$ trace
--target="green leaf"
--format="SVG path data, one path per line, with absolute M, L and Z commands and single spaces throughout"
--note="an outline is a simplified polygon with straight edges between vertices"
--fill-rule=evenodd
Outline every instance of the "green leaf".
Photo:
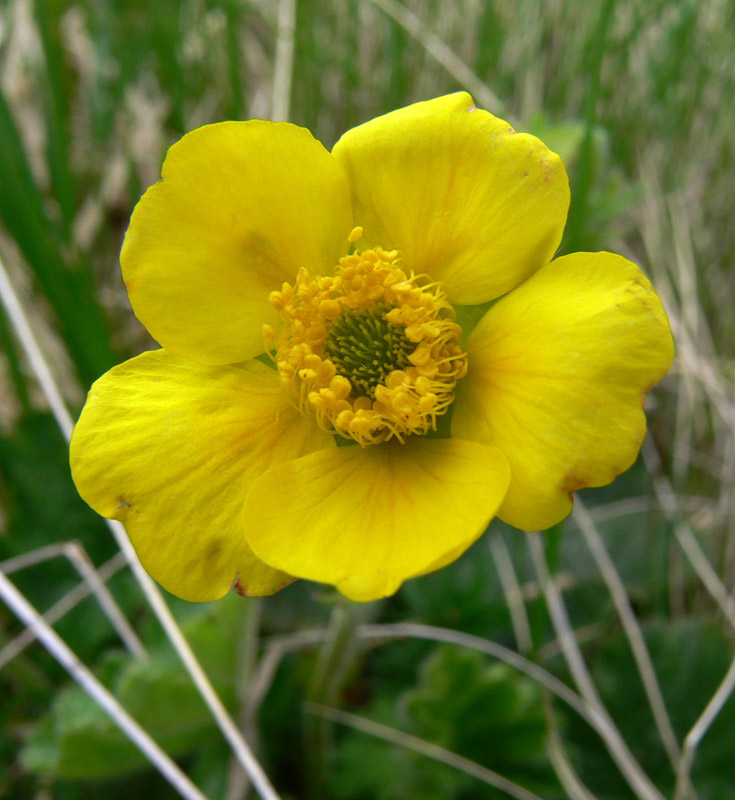
M 145 767 L 149 762 L 118 728 L 103 709 L 79 687 L 73 686 L 60 691 L 50 715 L 30 738 L 20 757 L 26 769 L 68 779 L 96 779 L 122 775 Z M 191 751 L 214 734 L 214 722 L 188 677 L 174 665 L 153 657 L 150 661 L 131 664 L 121 680 L 120 699 L 124 706 L 164 749 L 172 756 L 178 756 Z
M 719 630 L 696 621 L 675 623 L 655 622 L 644 631 L 646 641 L 676 735 L 680 743 L 703 710 L 725 674 L 732 659 L 731 648 Z M 671 796 L 675 783 L 672 769 L 661 744 L 637 669 L 624 636 L 620 634 L 595 643 L 585 655 L 603 700 L 613 716 L 633 754 L 664 796 Z M 731 696 L 698 747 L 692 776 L 700 800 L 723 800 L 732 797 L 732 755 L 735 751 L 735 698 Z M 574 760 L 583 780 L 600 800 L 616 800 L 629 797 L 630 792 L 598 739 L 584 723 L 569 715 L 568 735 L 576 756 Z
M 46 719 L 21 753 L 21 761 L 25 769 L 35 772 L 49 773 L 62 778 L 99 778 L 115 776 L 143 767 L 147 761 L 118 729 L 103 710 L 81 688 L 71 687 L 58 693 L 52 716 Z
M 439 648 L 426 662 L 421 674 L 419 687 L 403 696 L 407 712 L 420 736 L 506 775 L 524 774 L 535 761 L 545 761 L 546 728 L 541 691 L 537 684 L 521 676 L 502 663 L 490 663 L 481 653 L 445 646 Z
M 541 691 L 538 685 L 502 664 L 490 661 L 482 654 L 449 646 L 440 646 L 422 664 L 417 688 L 402 693 L 394 702 L 390 695 L 379 695 L 363 713 L 376 721 L 392 726 L 474 761 L 549 798 L 559 796 L 559 787 L 545 754 L 546 728 Z M 361 733 L 350 732 L 339 747 L 339 769 L 334 791 L 341 797 L 392 800 L 409 797 L 435 799 L 503 796 L 459 771 L 421 755 L 372 739 Z
M 210 713 L 189 676 L 169 646 L 161 645 L 144 661 L 133 660 L 129 655 L 108 654 L 99 672 L 113 685 L 115 694 L 123 706 L 172 757 L 184 755 L 211 741 L 216 729 Z M 104 710 L 79 687 L 71 686 L 59 691 L 52 710 L 29 739 L 22 753 L 22 761 L 26 769 L 68 779 L 97 779 L 126 774 L 147 767 L 148 761 L 117 727 Z M 219 602 L 206 606 L 194 606 L 198 610 L 181 626 L 221 698 L 229 706 L 234 705 L 238 639 L 238 628 L 245 606 L 241 598 L 231 595 Z

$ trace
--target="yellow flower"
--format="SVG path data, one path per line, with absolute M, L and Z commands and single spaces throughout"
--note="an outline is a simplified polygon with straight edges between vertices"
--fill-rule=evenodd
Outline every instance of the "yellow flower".
M 330 583 L 352 599 L 368 600 L 393 594 L 404 580 L 440 568 L 457 558 L 479 537 L 494 514 L 519 529 L 545 529 L 567 516 L 575 489 L 606 484 L 633 463 L 645 433 L 644 396 L 671 365 L 673 346 L 666 316 L 650 283 L 633 263 L 611 253 L 579 253 L 552 260 L 562 235 L 569 203 L 568 181 L 562 161 L 541 142 L 476 107 L 468 93 L 458 93 L 398 110 L 346 132 L 330 153 L 303 128 L 260 121 L 222 123 L 195 129 L 169 150 L 159 182 L 147 190 L 133 214 L 120 259 L 133 310 L 163 347 L 115 367 L 93 385 L 71 442 L 73 477 L 83 498 L 102 515 L 123 521 L 146 569 L 170 591 L 188 600 L 210 600 L 226 594 L 234 579 L 248 596 L 273 593 L 297 577 Z M 496 300 L 462 344 L 454 308 Z

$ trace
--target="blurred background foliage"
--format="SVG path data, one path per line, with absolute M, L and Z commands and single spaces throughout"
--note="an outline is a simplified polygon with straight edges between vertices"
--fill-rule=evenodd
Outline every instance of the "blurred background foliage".
M 193 127 L 224 119 L 281 118 L 309 127 L 329 148 L 347 128 L 394 108 L 454 90 L 470 88 L 479 104 L 542 138 L 566 159 L 572 186 L 572 206 L 562 251 L 608 249 L 623 253 L 645 268 L 667 305 L 678 346 L 676 367 L 651 397 L 646 457 L 612 486 L 582 495 L 637 614 L 679 746 L 722 680 L 733 657 L 732 591 L 735 584 L 735 357 L 733 188 L 735 171 L 735 4 L 726 0 L 455 0 L 296 0 L 294 25 L 287 24 L 290 2 L 261 0 L 4 0 L 0 4 L 0 254 L 70 408 L 78 412 L 90 382 L 116 362 L 155 345 L 130 312 L 116 259 L 130 213 L 142 190 L 157 179 L 166 147 Z M 461 559 L 443 572 L 408 583 L 394 599 L 351 609 L 320 587 L 299 582 L 264 602 L 233 597 L 196 607 L 169 597 L 175 614 L 226 705 L 237 718 L 283 797 L 365 799 L 507 797 L 466 772 L 350 725 L 327 722 L 317 706 L 331 705 L 454 752 L 550 800 L 571 796 L 564 763 L 598 800 L 621 800 L 632 795 L 604 745 L 588 724 L 529 677 L 462 644 L 360 637 L 356 624 L 414 621 L 480 637 L 517 649 L 567 683 L 570 679 L 523 536 L 498 524 Z M 99 708 L 39 645 L 8 651 L 24 628 L 0 606 L 0 796 L 11 798 L 164 798 L 177 796 Z M 109 589 L 151 653 L 146 661 L 128 654 L 93 598 L 81 601 L 56 623 L 56 630 L 212 800 L 235 800 L 249 795 L 230 753 L 128 571 L 110 568 Z M 0 314 L 0 562 L 58 542 L 78 541 L 97 567 L 115 557 L 117 547 L 102 522 L 78 499 L 70 479 L 66 449 L 4 310 Z M 675 781 L 611 594 L 574 517 L 548 534 L 547 555 L 591 675 L 632 753 L 664 796 L 673 797 Z M 735 775 L 735 700 L 729 696 L 696 751 L 692 783 L 700 800 L 731 800 Z M 15 572 L 13 579 L 37 608 L 46 610 L 78 587 L 79 577 L 62 557 Z M 520 638 L 507 583 L 508 556 L 528 612 L 528 635 Z M 324 631 L 322 644 L 298 636 L 311 628 Z M 261 656 L 275 653 L 281 647 L 270 675 Z

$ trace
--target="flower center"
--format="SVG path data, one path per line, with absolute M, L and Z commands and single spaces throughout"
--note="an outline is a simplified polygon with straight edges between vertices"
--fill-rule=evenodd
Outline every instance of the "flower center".
M 384 383 L 390 372 L 410 366 L 409 356 L 416 346 L 406 338 L 404 326 L 387 321 L 386 314 L 392 309 L 386 302 L 378 302 L 373 305 L 355 309 L 344 309 L 341 316 L 330 324 L 324 346 L 325 355 L 335 364 L 337 372 L 349 380 L 356 395 L 374 397 L 376 386 Z
M 313 276 L 304 268 L 300 269 L 293 284 L 284 283 L 282 289 L 271 293 L 269 301 L 281 314 L 280 332 L 269 326 L 265 327 L 266 346 L 276 362 L 284 388 L 304 415 L 314 418 L 324 431 L 354 440 L 364 447 L 394 438 L 403 443 L 408 435 L 422 435 L 436 429 L 436 419 L 450 407 L 456 382 L 467 373 L 467 357 L 459 346 L 460 328 L 454 320 L 454 311 L 441 284 L 421 275 L 407 274 L 399 264 L 399 253 L 377 247 L 343 257 L 332 276 Z M 363 230 L 356 228 L 348 238 L 352 243 L 361 237 Z

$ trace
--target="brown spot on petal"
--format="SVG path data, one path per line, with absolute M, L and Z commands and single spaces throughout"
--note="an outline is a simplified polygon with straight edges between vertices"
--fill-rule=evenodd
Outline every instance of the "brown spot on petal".
M 221 541 L 217 539 L 214 539 L 207 544 L 206 549 L 204 556 L 206 560 L 214 560 L 219 554 L 223 549 L 223 545 Z
M 125 521 L 129 513 L 129 511 L 132 507 L 131 503 L 127 501 L 124 497 L 119 498 L 119 503 L 111 517 L 119 521 Z

